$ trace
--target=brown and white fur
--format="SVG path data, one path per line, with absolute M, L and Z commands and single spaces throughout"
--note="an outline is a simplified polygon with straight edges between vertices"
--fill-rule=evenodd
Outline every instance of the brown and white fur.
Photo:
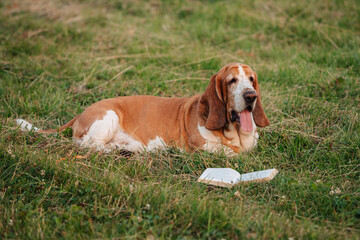
M 71 126 L 73 130 L 73 140 L 82 146 L 107 151 L 117 148 L 135 152 L 158 149 L 167 146 L 173 146 L 189 150 L 206 150 L 212 152 L 224 151 L 228 155 L 252 150 L 257 144 L 258 134 L 255 126 L 264 127 L 270 124 L 264 112 L 261 102 L 260 91 L 256 73 L 249 66 L 238 63 L 230 63 L 222 68 L 211 78 L 210 83 L 203 94 L 185 98 L 170 98 L 150 96 L 129 96 L 107 99 L 94 103 L 67 123 L 59 128 L 45 131 L 33 128 L 35 131 L 46 133 L 60 132 Z M 32 127 L 24 120 L 18 119 L 17 123 L 24 128 L 31 129 Z

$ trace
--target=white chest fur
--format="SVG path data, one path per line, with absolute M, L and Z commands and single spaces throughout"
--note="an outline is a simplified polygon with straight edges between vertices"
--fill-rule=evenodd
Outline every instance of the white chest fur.
M 213 134 L 213 132 L 205 128 L 205 126 L 200 126 L 200 124 L 198 124 L 198 130 L 201 135 L 206 141 L 207 142 L 203 145 L 202 149 L 211 152 L 216 152 L 218 153 L 223 152 L 227 155 L 229 156 L 233 156 L 236 154 L 231 148 L 227 146 L 222 144 L 221 139 Z
M 228 139 L 227 145 L 229 145 L 240 148 L 241 152 L 247 152 L 252 150 L 257 144 L 257 140 L 259 136 L 256 130 L 256 125 L 253 119 L 253 132 L 246 132 L 240 131 L 242 130 L 237 131 L 233 123 L 229 124 L 228 128 L 223 132 L 224 136 Z M 234 155 L 235 153 L 230 147 L 223 145 L 219 137 L 215 136 L 213 132 L 205 128 L 205 126 L 201 126 L 198 123 L 198 130 L 201 135 L 206 141 L 202 149 L 212 152 L 219 152 L 224 151 L 228 155 Z

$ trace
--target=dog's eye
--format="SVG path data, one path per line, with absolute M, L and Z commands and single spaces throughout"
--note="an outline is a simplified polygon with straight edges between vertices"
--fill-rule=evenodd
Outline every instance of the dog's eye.
M 251 75 L 250 78 L 249 78 L 252 83 L 254 80 L 254 79 Z
M 230 80 L 228 84 L 231 84 L 236 83 L 237 79 L 235 78 L 234 78 Z

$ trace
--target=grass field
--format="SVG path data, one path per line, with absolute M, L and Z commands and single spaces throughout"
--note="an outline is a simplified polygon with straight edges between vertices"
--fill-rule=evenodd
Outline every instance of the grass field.
M 53 238 L 82 239 L 94 238 L 169 239 L 360 239 L 360 229 L 360 6 L 358 1 L 180 1 L 140 1 L 100 0 L 85 1 L 5 0 L 0 2 L 0 217 L 0 238 L 47 239 Z M 126 158 L 115 152 L 105 154 L 80 148 L 71 142 L 71 130 L 55 136 L 20 131 L 15 125 L 14 119 L 23 118 L 44 129 L 53 128 L 65 123 L 92 103 L 102 99 L 125 95 L 188 96 L 203 92 L 213 74 L 224 65 L 234 61 L 248 64 L 258 73 L 262 94 L 262 101 L 272 125 L 260 130 L 259 146 L 252 152 L 232 158 L 206 152 L 186 153 L 173 149 L 161 152 L 136 155 Z M 230 167 L 243 173 L 271 168 L 279 168 L 280 174 L 270 183 L 241 185 L 231 189 L 219 188 L 197 183 L 196 178 L 208 167 Z

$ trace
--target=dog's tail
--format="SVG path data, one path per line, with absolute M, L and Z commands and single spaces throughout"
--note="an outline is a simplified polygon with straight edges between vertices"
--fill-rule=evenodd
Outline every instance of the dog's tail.
M 23 119 L 16 119 L 17 126 L 18 125 L 19 125 L 21 129 L 30 131 L 31 130 L 42 133 L 54 133 L 61 132 L 68 128 L 69 127 L 71 127 L 78 118 L 81 115 L 79 114 L 71 120 L 62 126 L 56 129 L 44 130 L 38 129 L 40 128 L 35 127 L 30 123 Z

